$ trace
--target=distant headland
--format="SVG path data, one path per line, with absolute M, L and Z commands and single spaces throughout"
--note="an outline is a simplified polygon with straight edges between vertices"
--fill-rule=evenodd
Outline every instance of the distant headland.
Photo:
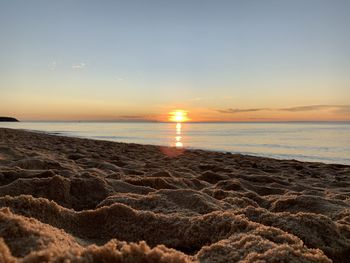
M 16 118 L 10 117 L 1 117 L 0 115 L 0 122 L 19 122 Z

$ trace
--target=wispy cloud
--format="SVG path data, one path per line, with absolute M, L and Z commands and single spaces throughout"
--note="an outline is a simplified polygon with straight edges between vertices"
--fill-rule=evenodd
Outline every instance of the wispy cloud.
M 88 65 L 86 63 L 82 62 L 75 64 L 72 65 L 72 69 L 77 70 L 79 70 L 84 68 Z
M 49 63 L 48 66 L 49 70 L 54 71 L 55 70 L 57 65 L 56 61 L 53 61 Z
M 342 114 L 350 114 L 350 105 L 343 105 L 343 107 L 339 107 L 336 109 L 335 110 L 337 113 Z
M 326 109 L 337 109 L 345 107 L 349 107 L 345 105 L 309 105 L 305 106 L 297 106 L 295 107 L 281 108 L 277 110 L 284 111 L 295 112 L 306 111 L 310 111 Z
M 227 108 L 229 109 L 226 109 L 216 110 L 221 113 L 229 113 L 233 114 L 236 113 L 253 112 L 268 110 L 271 110 L 268 108 L 250 108 L 246 109 L 236 108 Z
M 289 107 L 281 108 L 250 108 L 246 109 L 242 108 L 235 108 L 221 109 L 217 110 L 217 112 L 229 114 L 243 113 L 248 112 L 270 111 L 276 111 L 297 112 L 313 111 L 322 110 L 332 110 L 338 113 L 350 113 L 350 105 L 308 105 L 304 106 Z

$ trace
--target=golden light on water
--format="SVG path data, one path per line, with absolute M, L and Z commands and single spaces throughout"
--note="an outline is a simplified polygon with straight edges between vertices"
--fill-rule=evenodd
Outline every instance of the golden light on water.
M 181 148 L 183 147 L 183 143 L 180 141 L 179 141 L 175 143 L 175 147 L 180 148 Z
M 168 120 L 172 122 L 176 122 L 175 131 L 176 131 L 175 140 L 175 147 L 178 148 L 183 148 L 182 133 L 182 123 L 188 121 L 189 121 L 188 114 L 188 112 L 184 110 L 175 110 L 171 112 L 169 112 Z
M 176 122 L 176 127 L 175 146 L 177 148 L 182 148 L 183 146 L 181 132 L 182 134 L 181 128 L 182 130 L 182 125 L 179 121 L 177 124 Z
M 182 148 L 183 146 L 182 138 L 181 133 L 182 126 L 181 123 L 177 123 L 176 126 L 176 130 L 175 143 L 175 147 L 178 148 Z
M 175 133 L 172 138 L 173 138 L 173 140 L 170 145 L 171 147 L 161 147 L 161 150 L 166 156 L 171 157 L 176 157 L 182 154 L 184 151 L 183 134 L 182 129 L 183 124 L 180 122 L 176 122 L 176 120 L 180 120 L 181 119 L 183 121 L 188 118 L 185 116 L 187 118 L 182 119 L 182 118 L 173 119 L 176 123 L 170 125 L 175 128 Z M 169 114 L 169 116 L 172 116 L 170 113 Z M 171 120 L 170 117 L 169 118 L 169 120 Z M 183 116 L 185 115 L 180 115 Z
M 182 126 L 181 123 L 177 123 L 176 126 L 176 133 L 177 135 L 181 135 L 181 130 Z

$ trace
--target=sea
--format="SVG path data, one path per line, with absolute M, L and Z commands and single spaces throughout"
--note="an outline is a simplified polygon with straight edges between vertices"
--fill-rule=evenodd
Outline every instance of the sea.
M 292 159 L 304 161 L 344 164 L 350 165 L 350 122 L 297 122 L 275 123 L 189 123 L 131 122 L 23 122 L 18 123 L 6 122 L 0 123 L 0 127 L 30 130 L 66 136 L 121 142 L 170 146 L 181 148 L 200 149 L 268 157 L 280 159 Z

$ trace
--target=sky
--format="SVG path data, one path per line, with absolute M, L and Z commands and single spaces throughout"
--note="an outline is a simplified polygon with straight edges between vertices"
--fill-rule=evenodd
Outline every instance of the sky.
M 0 0 L 0 116 L 12 116 L 22 120 L 149 120 L 166 121 L 169 112 L 179 109 L 185 110 L 192 121 L 350 121 L 350 0 L 229 0 L 181 0 L 97 1 L 62 0 L 58 1 L 38 0 Z

